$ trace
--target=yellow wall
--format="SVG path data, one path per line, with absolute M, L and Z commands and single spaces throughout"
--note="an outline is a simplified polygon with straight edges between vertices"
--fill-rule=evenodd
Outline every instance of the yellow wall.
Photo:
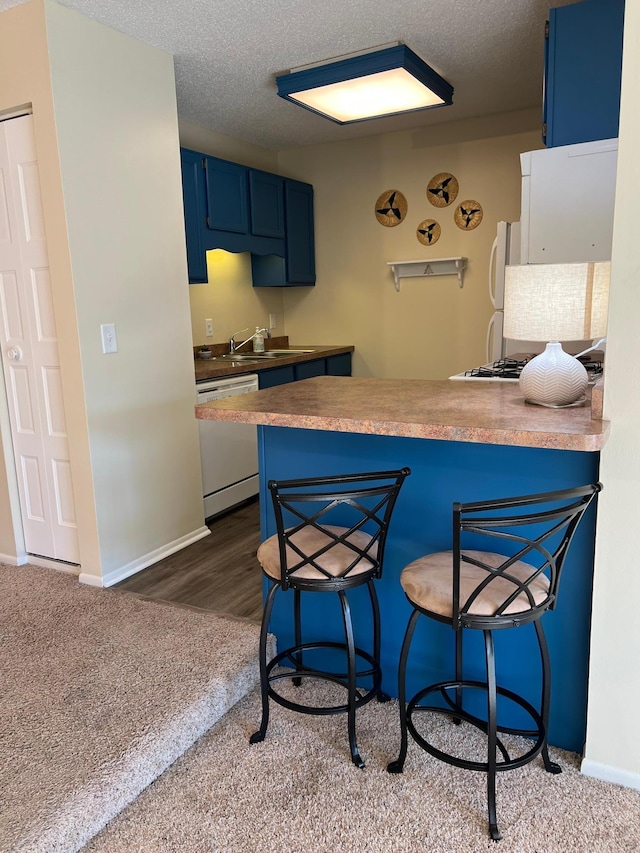
M 276 315 L 276 325 L 272 334 L 285 335 L 282 288 L 254 288 L 251 279 L 251 265 L 249 253 L 234 254 L 218 249 L 207 252 L 208 284 L 190 285 L 189 290 L 193 340 L 194 345 L 228 342 L 231 335 L 247 327 L 249 332 L 237 336 L 237 341 L 242 341 L 259 326 L 268 328 L 270 312 Z M 213 337 L 207 337 L 205 333 L 205 319 L 213 319 Z
M 483 362 L 487 324 L 492 312 L 487 287 L 489 254 L 499 220 L 518 220 L 520 215 L 520 152 L 540 147 L 537 110 L 442 126 L 292 150 L 279 154 L 280 172 L 314 184 L 317 283 L 315 288 L 293 288 L 283 293 L 287 332 L 294 343 L 355 344 L 354 374 L 364 376 L 415 378 L 441 378 Z M 405 279 L 396 293 L 387 261 L 453 257 L 468 257 L 462 290 L 455 276 Z M 379 225 L 373 213 L 377 197 L 388 189 L 399 189 L 408 200 L 408 217 L 398 226 L 389 228 Z M 458 179 L 461 191 L 454 205 L 438 209 L 427 201 L 426 186 L 432 175 L 450 171 Z M 477 199 L 484 207 L 484 220 L 474 231 L 464 233 L 453 223 L 454 206 L 466 199 Z M 416 238 L 417 224 L 428 217 L 441 223 L 442 235 L 436 244 L 424 247 Z
M 640 359 L 640 336 L 637 329 L 640 312 L 640 268 L 635 213 L 640 186 L 640 118 L 638 87 L 640 75 L 640 5 L 626 3 L 618 166 L 613 244 L 605 396 L 605 416 L 612 421 L 611 436 L 601 456 L 601 477 L 604 487 L 599 503 L 596 548 L 596 560 L 590 668 L 587 740 L 583 772 L 602 778 L 607 778 L 640 789 L 640 742 L 637 725 L 640 696 L 638 606 L 640 599 L 640 572 L 638 568 L 638 496 L 640 492 L 640 380 L 635 366 Z

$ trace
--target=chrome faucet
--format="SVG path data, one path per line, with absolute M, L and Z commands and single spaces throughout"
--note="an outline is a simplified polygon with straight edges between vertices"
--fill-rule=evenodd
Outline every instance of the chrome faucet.
M 235 336 L 248 330 L 248 327 L 238 331 L 231 336 L 229 342 L 229 352 L 234 353 L 255 338 L 260 333 L 265 333 L 268 338 L 272 337 L 269 329 L 265 328 L 257 329 L 254 333 L 240 344 L 236 344 L 235 340 Z

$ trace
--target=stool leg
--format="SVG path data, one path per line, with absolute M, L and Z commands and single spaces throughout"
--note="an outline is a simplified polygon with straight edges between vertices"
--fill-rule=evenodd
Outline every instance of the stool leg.
M 301 595 L 300 590 L 294 588 L 294 621 L 295 643 L 296 647 L 301 645 Z M 296 663 L 296 670 L 299 670 L 302 666 L 302 652 L 295 654 L 294 659 Z M 294 686 L 299 687 L 301 684 L 301 678 L 297 676 L 292 679 Z
M 496 810 L 496 757 L 497 735 L 497 698 L 493 636 L 491 631 L 484 630 L 488 696 L 487 701 L 487 727 L 488 747 L 487 770 L 487 792 L 489 823 L 490 836 L 495 842 L 502 838 L 497 825 Z
M 558 774 L 562 772 L 562 768 L 556 763 L 550 760 L 548 752 L 548 731 L 550 700 L 551 676 L 550 659 L 545 635 L 543 629 L 541 619 L 535 620 L 535 627 L 541 654 L 542 666 L 542 687 L 541 714 L 545 730 L 544 735 L 544 745 L 542 749 L 542 756 L 545 769 L 552 774 Z
M 373 622 L 373 657 L 379 671 L 381 672 L 381 662 L 380 646 L 381 642 L 380 633 L 380 615 L 378 599 L 373 579 L 367 583 L 372 608 Z M 377 702 L 386 702 L 390 701 L 390 696 L 383 692 L 381 686 L 377 693 Z
M 462 628 L 457 628 L 455 634 L 455 681 L 461 684 L 463 675 L 463 640 L 464 632 Z M 455 693 L 457 707 L 462 708 L 462 700 L 463 696 L 461 687 L 457 687 Z M 452 716 L 452 722 L 458 726 L 461 722 L 461 717 Z
M 398 760 L 388 763 L 387 770 L 391 773 L 402 773 L 406 758 L 408 742 L 407 735 L 406 683 L 406 668 L 410 646 L 420 612 L 414 609 L 408 623 L 403 642 L 399 664 L 398 685 L 401 738 L 401 745 Z
M 269 718 L 269 681 L 267 671 L 267 659 L 266 661 L 268 629 L 276 593 L 279 588 L 279 583 L 272 581 L 266 598 L 261 628 L 259 648 L 259 659 L 262 707 L 262 717 L 260 729 L 250 736 L 250 743 L 254 744 L 263 741 L 266 734 Z
M 347 597 L 343 591 L 339 591 L 338 594 L 342 609 L 348 660 L 348 734 L 352 761 L 361 770 L 364 766 L 364 762 L 359 754 L 357 745 L 355 724 L 356 709 L 355 705 L 356 697 L 356 665 L 355 646 L 350 607 Z

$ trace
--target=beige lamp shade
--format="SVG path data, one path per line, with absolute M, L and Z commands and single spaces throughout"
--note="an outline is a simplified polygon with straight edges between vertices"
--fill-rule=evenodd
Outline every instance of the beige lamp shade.
M 588 340 L 606 335 L 610 272 L 610 261 L 591 263 L 553 264 L 536 264 L 505 267 L 504 336 L 511 339 L 538 341 Z

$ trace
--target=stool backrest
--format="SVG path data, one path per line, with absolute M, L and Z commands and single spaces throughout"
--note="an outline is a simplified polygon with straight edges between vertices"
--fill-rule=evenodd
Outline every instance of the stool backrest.
M 600 483 L 575 488 L 519 497 L 471 503 L 453 503 L 453 626 L 495 629 L 528 622 L 538 618 L 545 610 L 555 608 L 562 570 L 572 539 L 585 512 L 602 488 Z M 501 578 L 507 578 L 513 592 L 501 599 L 495 613 L 491 616 L 469 613 L 470 609 L 481 593 Z M 461 600 L 461 571 L 466 563 L 483 569 L 483 579 L 465 600 Z M 522 614 L 505 612 L 518 596 L 528 602 L 528 607 Z M 548 593 L 540 600 L 541 579 L 543 591 L 548 586 Z M 507 555 L 503 560 L 495 559 L 495 555 Z M 527 564 L 523 573 L 521 563 Z
M 398 470 L 371 472 L 290 480 L 269 481 L 268 486 L 272 499 L 279 547 L 282 589 L 289 588 L 291 574 L 309 565 L 320 573 L 321 578 L 340 586 L 347 586 L 356 580 L 354 569 L 360 564 L 357 581 L 362 584 L 362 560 L 370 562 L 365 578 L 381 576 L 389 522 L 402 484 L 411 471 L 408 467 Z M 339 576 L 329 574 L 321 564 L 323 557 L 338 544 L 353 552 Z M 295 543 L 296 534 L 317 530 L 323 534 L 321 546 L 309 553 L 302 551 Z M 309 581 L 305 586 L 313 589 L 314 583 Z

